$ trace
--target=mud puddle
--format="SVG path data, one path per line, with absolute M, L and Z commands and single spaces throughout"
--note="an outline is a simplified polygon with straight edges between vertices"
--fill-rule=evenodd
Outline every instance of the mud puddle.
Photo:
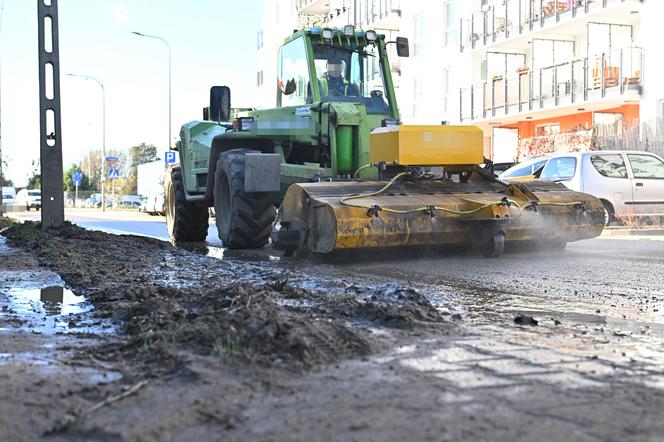
M 0 334 L 8 334 L 19 328 L 35 334 L 54 335 L 61 335 L 74 333 L 81 334 L 106 334 L 116 331 L 111 323 L 94 317 L 93 306 L 83 295 L 78 295 L 61 285 L 51 285 L 35 288 L 28 282 L 15 287 L 3 288 L 0 284 L 0 324 L 13 325 L 0 327 Z M 51 275 L 53 283 L 63 283 L 56 275 Z

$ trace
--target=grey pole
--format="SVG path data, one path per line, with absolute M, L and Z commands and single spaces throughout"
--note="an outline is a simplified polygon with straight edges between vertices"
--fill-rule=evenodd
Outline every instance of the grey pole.
M 38 46 L 40 106 L 40 141 L 41 187 L 41 212 L 42 228 L 59 227 L 64 223 L 63 161 L 62 156 L 62 146 L 60 96 L 59 34 L 57 0 L 38 0 Z M 53 88 L 51 97 L 47 88 L 49 81 Z
M 101 166 L 101 192 L 102 196 L 101 201 L 101 205 L 102 211 L 105 211 L 106 200 L 105 195 L 105 169 L 106 147 L 106 111 L 105 88 L 102 82 L 98 79 L 92 76 L 68 73 L 68 76 L 81 78 L 94 81 L 101 87 L 102 93 L 102 134 L 103 138 L 102 143 Z
M 4 216 L 3 215 L 2 190 L 2 185 L 4 182 L 3 168 L 2 161 L 2 145 L 1 122 L 1 108 L 0 110 L 0 217 Z M 4 0 L 0 0 L 0 31 L 1 33 L 2 21 L 4 14 Z M 1 107 L 1 66 L 0 68 L 0 109 Z M 0 55 L 0 67 L 1 65 L 1 53 Z
M 162 41 L 166 45 L 168 52 L 168 139 L 167 150 L 171 150 L 172 136 L 171 138 L 172 104 L 172 83 L 171 60 L 171 49 L 169 44 L 167 40 L 162 37 L 140 33 L 141 32 L 132 31 L 132 34 L 143 37 L 156 39 Z

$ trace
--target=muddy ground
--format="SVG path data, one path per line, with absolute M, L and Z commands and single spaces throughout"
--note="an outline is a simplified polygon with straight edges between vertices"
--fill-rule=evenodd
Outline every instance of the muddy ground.
M 401 267 L 406 276 L 365 266 L 376 275 L 367 277 L 354 262 L 347 266 L 282 261 L 263 256 L 227 256 L 217 260 L 206 247 L 184 250 L 153 239 L 88 231 L 72 226 L 44 233 L 33 223 L 9 226 L 0 237 L 0 424 L 3 440 L 592 440 L 661 440 L 664 433 L 664 329 L 659 320 L 663 293 L 656 281 L 647 293 L 647 302 L 637 289 L 620 305 L 614 300 L 570 304 L 563 294 L 546 296 L 557 285 L 538 278 L 536 256 L 532 273 L 521 273 L 507 294 L 492 289 L 503 273 L 499 266 L 463 257 L 445 261 L 447 280 L 426 278 L 425 270 L 439 261 L 416 260 Z M 539 311 L 525 312 L 529 297 L 548 305 Z M 654 255 L 646 266 L 657 274 L 664 261 Z M 599 283 L 588 292 L 605 295 L 606 287 Z M 480 272 L 461 272 L 463 266 L 482 268 Z M 630 320 L 615 321 L 614 313 Z M 499 315 L 503 303 L 510 309 Z M 641 307 L 632 312 L 630 302 Z
M 60 286 L 86 298 L 91 308 L 64 315 L 57 311 L 39 318 L 39 311 L 15 312 L 16 299 L 4 302 L 2 321 L 8 342 L 1 350 L 3 354 L 18 353 L 17 364 L 3 365 L 6 385 L 20 385 L 29 397 L 16 398 L 17 391 L 3 392 L 2 426 L 11 440 L 46 435 L 53 437 L 99 437 L 162 440 L 170 436 L 185 437 L 193 428 L 215 438 L 235 427 L 240 411 L 252 397 L 278 387 L 281 382 L 351 359 L 365 358 L 411 339 L 412 334 L 446 335 L 454 329 L 446 311 L 436 308 L 421 294 L 410 287 L 391 284 L 366 288 L 347 282 L 318 283 L 299 279 L 297 274 L 276 267 L 229 260 L 223 261 L 174 247 L 158 240 L 131 236 L 116 236 L 67 225 L 62 229 L 43 232 L 36 223 L 14 224 L 1 232 L 6 238 L 0 266 L 0 284 L 11 293 L 30 292 L 35 287 Z M 127 403 L 136 402 L 136 412 L 146 413 L 138 389 L 149 389 L 154 411 L 169 402 L 176 417 L 156 413 L 144 424 L 145 416 L 121 419 L 121 427 L 95 425 L 101 414 L 107 418 L 112 405 L 102 402 L 135 387 L 136 398 L 124 399 L 121 409 L 126 412 Z M 59 383 L 34 378 L 33 370 L 23 370 L 37 361 L 49 372 L 54 366 L 75 367 L 93 381 L 78 378 L 68 370 L 58 375 Z M 46 344 L 48 349 L 42 357 L 33 355 Z M 23 417 L 36 414 L 46 417 L 37 421 Z M 41 290 L 42 309 L 47 310 L 48 305 Z M 99 411 L 88 411 L 98 405 Z

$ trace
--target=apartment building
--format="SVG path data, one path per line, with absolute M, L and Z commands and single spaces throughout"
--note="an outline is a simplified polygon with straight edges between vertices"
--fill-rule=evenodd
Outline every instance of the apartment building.
M 458 76 L 464 79 L 459 88 L 459 112 L 457 122 L 479 126 L 485 131 L 485 148 L 496 161 L 513 161 L 553 150 L 571 150 L 606 143 L 606 147 L 644 148 L 649 139 L 659 138 L 656 122 L 662 118 L 664 110 L 664 87 L 661 83 L 664 63 L 656 48 L 663 35 L 658 19 L 664 11 L 664 2 L 651 0 L 473 0 L 462 2 L 474 9 L 460 16 Z
M 295 30 L 314 26 L 342 27 L 350 23 L 360 29 L 367 30 L 372 29 L 386 35 L 391 40 L 400 31 L 401 13 L 401 0 L 265 0 L 263 6 L 263 28 L 257 32 L 258 63 L 256 81 L 257 88 L 256 105 L 261 108 L 274 107 L 276 102 L 276 80 L 277 76 L 276 63 L 278 50 L 283 40 Z M 400 61 L 395 52 L 391 57 L 393 79 L 398 89 L 400 83 L 401 69 Z M 377 63 L 372 69 L 378 74 Z M 389 51 L 394 51 L 393 44 Z
M 402 2 L 402 20 L 400 34 L 410 39 L 410 57 L 401 60 L 402 74 L 400 101 L 400 108 L 402 121 L 415 124 L 439 124 L 443 121 L 453 123 L 459 121 L 459 82 L 464 76 L 465 69 L 460 63 L 459 14 L 468 2 L 456 0 L 411 0 Z

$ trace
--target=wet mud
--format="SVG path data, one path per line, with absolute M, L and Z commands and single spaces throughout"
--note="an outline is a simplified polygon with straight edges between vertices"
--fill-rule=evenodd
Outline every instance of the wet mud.
M 566 251 L 508 254 L 501 260 L 484 260 L 460 251 L 442 256 L 433 251 L 388 257 L 374 254 L 338 262 L 285 260 L 270 252 L 232 252 L 200 244 L 183 250 L 157 240 L 87 231 L 69 225 L 60 231 L 42 232 L 37 225 L 11 225 L 0 244 L 0 304 L 11 310 L 0 315 L 0 373 L 0 427 L 15 440 L 388 440 L 626 440 L 658 440 L 664 432 L 664 337 L 660 312 L 664 295 L 656 278 L 643 278 L 664 268 L 664 255 L 654 247 L 640 247 L 619 258 L 611 243 L 598 249 L 575 244 Z
M 414 332 L 443 336 L 454 330 L 447 311 L 408 285 L 387 284 L 367 286 L 347 281 L 317 281 L 296 270 L 269 264 L 210 257 L 149 238 L 90 231 L 68 224 L 61 229 L 42 231 L 39 224 L 26 222 L 5 227 L 0 272 L 0 294 L 3 306 L 2 322 L 11 323 L 11 335 L 38 334 L 43 340 L 33 344 L 50 354 L 42 359 L 43 367 L 83 367 L 104 381 L 92 388 L 79 378 L 67 388 L 90 389 L 89 399 L 73 393 L 58 417 L 49 412 L 47 421 L 38 426 L 44 435 L 87 438 L 89 434 L 82 430 L 96 403 L 121 395 L 141 383 L 141 388 L 159 383 L 164 388 L 185 378 L 199 379 L 195 366 L 213 366 L 218 373 L 228 372 L 228 384 L 217 393 L 246 398 L 243 382 L 262 385 L 293 373 L 302 373 L 347 360 L 364 358 L 394 346 Z M 14 358 L 12 367 L 21 367 L 24 362 L 34 369 L 40 359 L 27 357 L 32 352 L 17 349 L 34 345 L 28 341 L 0 350 L 1 354 L 25 353 L 24 361 Z M 59 338 L 49 341 L 48 334 Z M 19 375 L 21 383 L 29 380 Z

